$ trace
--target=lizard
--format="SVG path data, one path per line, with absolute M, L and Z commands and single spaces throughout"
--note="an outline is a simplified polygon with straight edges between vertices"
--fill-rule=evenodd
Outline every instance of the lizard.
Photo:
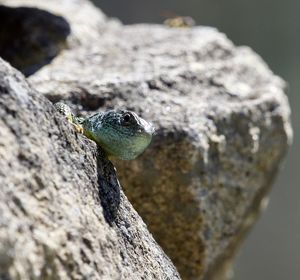
M 104 151 L 108 158 L 117 158 L 123 160 L 129 160 L 134 159 L 142 153 L 149 145 L 155 130 L 153 124 L 140 117 L 135 113 L 131 111 L 123 109 L 110 110 L 105 112 L 99 112 L 85 118 L 75 116 L 72 112 L 69 106 L 61 102 L 54 103 L 54 106 L 58 112 L 65 116 L 68 121 L 73 125 L 76 131 L 81 133 L 90 139 L 96 142 Z

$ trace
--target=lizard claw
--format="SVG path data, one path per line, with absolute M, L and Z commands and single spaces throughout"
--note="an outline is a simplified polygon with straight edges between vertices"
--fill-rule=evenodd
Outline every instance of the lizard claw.
M 73 126 L 76 131 L 77 132 L 83 134 L 84 131 L 82 126 L 79 124 L 75 124 L 77 123 L 70 122 Z
M 77 119 L 80 119 L 76 117 L 75 117 L 71 110 L 69 106 L 61 102 L 58 102 L 54 104 L 55 107 L 58 111 L 60 113 L 65 116 L 65 117 L 70 124 L 75 128 L 76 132 L 83 134 L 84 129 L 83 129 L 82 125 L 78 123 Z M 82 119 L 79 120 L 82 121 Z

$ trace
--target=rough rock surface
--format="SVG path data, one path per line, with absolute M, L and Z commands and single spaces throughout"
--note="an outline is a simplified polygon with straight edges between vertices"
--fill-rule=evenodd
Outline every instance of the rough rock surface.
M 55 110 L 51 103 L 44 97 L 30 88 L 22 75 L 0 59 L 0 180 L 1 184 L 0 195 L 0 279 L 172 279 L 180 279 L 175 267 L 154 240 L 144 223 L 128 201 L 120 187 L 113 165 L 102 156 L 95 143 L 75 133 L 72 128 Z
M 108 19 L 87 1 L 60 1 L 16 0 L 0 1 L 15 7 L 19 5 L 35 6 L 62 17 L 70 26 L 70 33 L 66 40 L 66 48 L 48 64 L 29 78 L 32 85 L 53 101 L 64 100 L 84 115 L 111 107 L 125 107 L 141 114 L 145 119 L 153 121 L 157 128 L 157 134 L 151 146 L 143 156 L 132 162 L 116 162 L 118 172 L 128 197 L 147 224 L 156 239 L 173 261 L 184 279 L 222 279 L 226 277 L 227 266 L 248 229 L 255 221 L 283 157 L 291 140 L 291 130 L 289 122 L 289 106 L 284 91 L 284 82 L 273 74 L 259 57 L 247 47 L 235 47 L 224 35 L 210 27 L 198 27 L 187 29 L 174 29 L 159 25 L 140 25 L 123 26 L 117 21 Z

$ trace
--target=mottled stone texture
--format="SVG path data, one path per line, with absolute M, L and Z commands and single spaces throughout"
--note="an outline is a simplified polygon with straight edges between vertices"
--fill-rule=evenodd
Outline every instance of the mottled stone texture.
M 0 195 L 0 279 L 7 279 L 164 279 L 180 279 L 176 270 L 171 262 L 154 240 L 144 223 L 130 204 L 120 188 L 113 165 L 103 158 L 95 143 L 74 132 L 72 128 L 55 110 L 51 103 L 44 97 L 30 88 L 22 75 L 0 59 L 0 180 L 1 184 Z
M 25 5 L 38 7 L 63 18 L 70 25 L 70 33 L 65 42 L 67 47 L 49 63 L 29 78 L 30 83 L 52 101 L 64 100 L 83 115 L 113 107 L 124 107 L 135 111 L 156 125 L 157 133 L 150 148 L 137 160 L 129 162 L 116 162 L 119 177 L 129 199 L 143 218 L 156 239 L 173 261 L 184 279 L 225 279 L 228 268 L 234 254 L 247 231 L 257 218 L 281 161 L 291 140 L 291 130 L 289 120 L 289 106 L 284 91 L 284 82 L 273 74 L 259 57 L 248 47 L 235 47 L 224 35 L 213 28 L 201 27 L 186 29 L 174 29 L 159 25 L 140 25 L 123 26 L 117 21 L 108 19 L 88 2 L 83 0 L 73 1 L 1 0 L 12 6 Z M 62 152 L 62 157 L 76 157 L 68 150 Z M 83 172 L 89 162 L 83 159 L 83 168 L 77 172 Z M 93 153 L 90 144 L 83 148 L 88 153 Z M 67 139 L 76 137 L 68 130 Z M 76 136 L 80 144 L 84 141 L 82 136 Z

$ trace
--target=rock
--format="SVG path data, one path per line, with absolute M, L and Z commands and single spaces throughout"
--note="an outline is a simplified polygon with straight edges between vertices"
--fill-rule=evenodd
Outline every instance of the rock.
M 97 149 L 96 144 L 83 136 L 76 134 L 68 122 L 56 112 L 50 101 L 31 88 L 21 74 L 0 59 L 0 180 L 1 184 L 0 199 L 0 279 L 7 279 L 180 279 L 175 267 L 154 240 L 146 226 L 128 201 L 120 187 L 113 165 Z
M 173 261 L 184 279 L 225 279 L 235 253 L 248 230 L 253 224 L 263 206 L 277 171 L 291 141 L 292 135 L 289 118 L 290 112 L 287 98 L 284 93 L 284 82 L 270 71 L 265 63 L 250 48 L 234 46 L 225 35 L 210 27 L 200 27 L 177 29 L 159 25 L 143 24 L 124 26 L 115 20 L 108 19 L 87 1 L 62 1 L 15 0 L 5 1 L 0 2 L 13 6 L 33 6 L 63 18 L 69 25 L 71 31 L 65 42 L 66 47 L 50 63 L 29 77 L 30 84 L 52 101 L 64 100 L 72 106 L 74 110 L 84 115 L 114 107 L 124 107 L 135 111 L 156 125 L 157 133 L 151 146 L 142 157 L 130 162 L 115 162 L 121 182 L 129 199 L 143 218 L 156 239 Z M 74 12 L 80 8 L 80 13 Z
M 3 24 L 0 28 L 1 32 L 0 37 L 0 49 L 1 57 L 11 63 L 14 67 L 19 69 L 26 75 L 32 74 L 42 66 L 49 63 L 65 46 L 66 38 L 70 32 L 70 28 L 66 20 L 49 12 L 32 7 L 23 7 L 13 8 L 4 6 L 0 6 L 0 17 Z

